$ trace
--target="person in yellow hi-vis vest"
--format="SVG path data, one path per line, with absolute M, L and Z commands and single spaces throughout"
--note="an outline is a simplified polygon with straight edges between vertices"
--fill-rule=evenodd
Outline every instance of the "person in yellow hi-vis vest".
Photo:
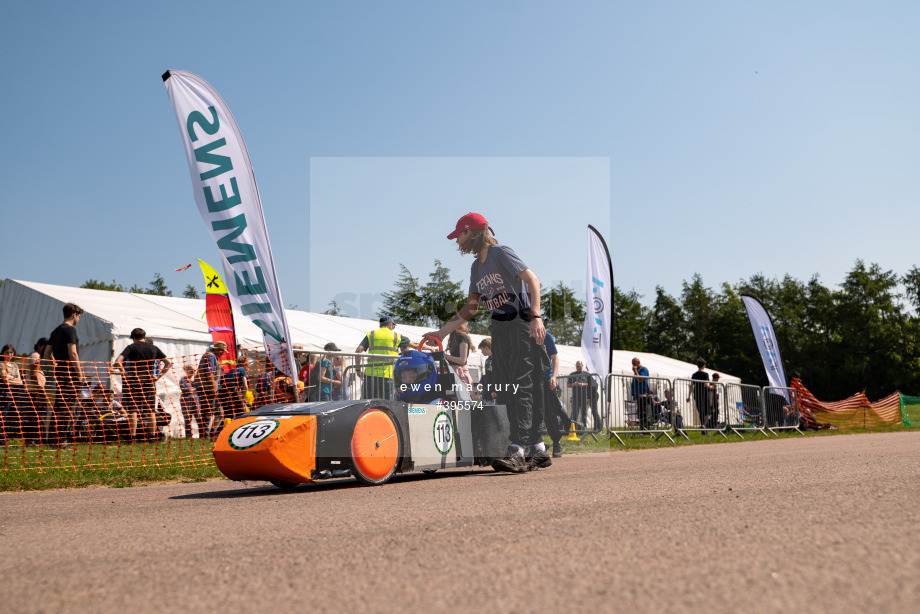
M 405 336 L 395 332 L 396 320 L 391 316 L 387 315 L 379 319 L 380 328 L 369 332 L 354 352 L 359 353 L 366 351 L 370 354 L 396 357 L 400 354 L 399 347 L 403 340 L 407 341 L 412 348 L 418 348 L 417 343 L 409 341 Z M 370 358 L 367 368 L 364 372 L 364 379 L 362 391 L 363 398 L 381 398 L 389 400 L 393 398 L 393 383 L 392 379 L 394 359 L 380 360 L 375 362 Z

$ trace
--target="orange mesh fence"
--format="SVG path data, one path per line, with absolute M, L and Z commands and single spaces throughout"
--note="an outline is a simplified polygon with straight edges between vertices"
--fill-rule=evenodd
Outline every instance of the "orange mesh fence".
M 814 428 L 831 425 L 839 429 L 868 429 L 896 425 L 902 423 L 900 394 L 896 392 L 873 403 L 868 400 L 864 393 L 859 393 L 838 402 L 821 402 L 809 391 L 804 386 L 800 380 L 794 378 L 792 385 L 798 393 L 800 413 L 803 425 Z
M 296 401 L 290 378 L 283 376 L 269 362 L 262 347 L 243 354 L 237 364 L 224 364 L 212 353 L 159 360 L 112 363 L 36 361 L 19 357 L 5 358 L 0 367 L 0 470 L 99 469 L 138 467 L 185 467 L 213 466 L 212 443 L 227 420 L 268 403 Z

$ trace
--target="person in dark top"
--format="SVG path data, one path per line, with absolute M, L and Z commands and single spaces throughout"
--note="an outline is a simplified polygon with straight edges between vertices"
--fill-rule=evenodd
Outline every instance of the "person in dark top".
M 146 433 L 142 433 L 139 438 L 153 441 L 157 440 L 156 421 L 156 391 L 155 382 L 164 376 L 170 369 L 171 363 L 159 348 L 146 340 L 146 332 L 140 328 L 134 328 L 131 333 L 132 343 L 128 345 L 114 361 L 114 370 L 122 375 L 122 403 L 128 413 L 132 436 L 138 438 L 136 424 L 142 421 L 146 427 Z
M 697 360 L 698 370 L 691 375 L 691 379 L 694 380 L 691 391 L 691 396 L 686 397 L 688 402 L 693 398 L 699 417 L 699 425 L 704 428 L 708 426 L 710 412 L 711 394 L 711 386 L 709 383 L 709 375 L 705 370 L 706 362 L 703 358 Z
M 484 405 L 493 405 L 496 403 L 497 393 L 491 387 L 493 377 L 494 379 L 492 364 L 492 347 L 490 338 L 485 338 L 480 343 L 478 347 L 485 357 L 482 374 L 478 383 L 480 397 Z
M 552 457 L 557 458 L 562 456 L 561 440 L 569 425 L 569 418 L 563 408 L 558 396 L 557 378 L 558 372 L 558 352 L 552 335 L 547 331 L 543 343 L 552 366 L 542 374 L 544 409 L 544 424 L 552 442 Z
M 720 388 L 719 384 L 720 376 L 719 372 L 712 375 L 710 412 L 708 426 L 714 429 L 718 428 L 721 404 L 720 395 Z
M 583 370 L 583 363 L 580 361 L 576 361 L 576 370 L 570 373 L 568 377 L 568 385 L 572 390 L 572 420 L 578 424 L 583 425 L 587 430 L 587 410 L 589 386 L 589 377 L 586 371 Z
M 248 361 L 246 355 L 242 354 L 238 357 L 236 367 L 220 375 L 219 391 L 219 402 L 221 406 L 223 416 L 227 418 L 237 418 L 246 412 L 245 394 L 249 390 L 247 365 Z
M 461 253 L 474 255 L 467 301 L 457 314 L 433 334 L 441 341 L 478 312 L 481 302 L 491 314 L 490 331 L 493 354 L 492 361 L 499 402 L 506 406 L 510 425 L 510 444 L 506 456 L 492 462 L 496 470 L 522 473 L 534 468 L 548 467 L 553 463 L 541 436 L 543 402 L 534 395 L 541 395 L 540 373 L 550 366 L 542 345 L 545 331 L 540 312 L 540 281 L 510 247 L 498 244 L 485 218 L 475 212 L 461 217 L 447 239 L 456 240 Z
M 226 351 L 227 347 L 226 343 L 222 341 L 216 341 L 200 359 L 194 384 L 198 396 L 201 415 L 204 425 L 199 430 L 199 438 L 215 438 L 222 427 L 219 404 L 217 398 L 220 370 L 219 364 L 220 358 Z
M 185 436 L 190 439 L 193 437 L 192 420 L 194 418 L 198 425 L 199 433 L 203 432 L 204 427 L 199 405 L 197 394 L 193 385 L 196 375 L 196 371 L 194 365 L 187 364 L 183 368 L 185 375 L 179 380 L 180 396 L 180 406 L 185 426 Z
M 634 357 L 631 362 L 634 377 L 631 383 L 631 393 L 633 400 L 637 402 L 637 407 L 640 429 L 645 430 L 649 429 L 654 417 L 653 414 L 653 396 L 649 384 L 649 372 L 647 368 L 642 365 L 639 357 Z
M 275 403 L 274 392 L 274 380 L 273 367 L 270 358 L 266 357 L 263 364 L 263 370 L 257 379 L 254 404 L 254 410 L 263 406 Z
M 48 344 L 45 348 L 43 358 L 52 361 L 54 378 L 57 388 L 50 428 L 54 428 L 54 433 L 49 435 L 49 441 L 61 449 L 68 448 L 67 438 L 73 438 L 73 429 L 74 423 L 73 408 L 79 404 L 79 393 L 86 385 L 78 350 L 79 342 L 76 327 L 84 310 L 74 303 L 66 303 L 63 307 L 64 322 L 51 333 Z

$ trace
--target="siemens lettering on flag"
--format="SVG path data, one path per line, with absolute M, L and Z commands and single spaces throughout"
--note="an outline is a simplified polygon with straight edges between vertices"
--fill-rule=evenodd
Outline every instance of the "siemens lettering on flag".
M 608 250 L 604 239 L 594 227 L 589 225 L 587 247 L 586 312 L 582 336 L 581 350 L 588 371 L 605 376 L 611 372 L 611 330 L 613 307 L 613 281 L 612 266 Z
M 781 359 L 779 353 L 778 343 L 770 316 L 760 301 L 748 295 L 742 295 L 741 297 L 747 310 L 757 344 L 761 354 L 770 386 L 778 388 L 786 388 L 787 384 Z M 782 390 L 781 393 L 789 400 L 788 391 Z
M 215 90 L 201 78 L 189 72 L 169 70 L 162 76 L 177 118 L 189 166 L 195 199 L 201 214 L 221 253 L 228 290 L 239 303 L 241 312 L 263 331 L 264 344 L 268 347 L 272 363 L 296 382 L 297 376 L 282 299 L 274 268 L 270 243 L 255 179 L 247 151 L 239 130 L 227 106 Z

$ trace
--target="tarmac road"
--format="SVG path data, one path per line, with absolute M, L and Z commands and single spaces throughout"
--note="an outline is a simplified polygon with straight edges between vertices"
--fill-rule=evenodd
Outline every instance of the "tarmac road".
M 920 432 L 787 439 L 564 457 L 548 469 L 524 475 L 497 474 L 490 470 L 399 476 L 389 485 L 369 489 L 343 479 L 283 492 L 263 483 L 209 482 L 0 495 L 0 612 L 151 612 L 174 611 L 546 612 L 591 611 L 659 612 L 917 612 L 920 602 Z

